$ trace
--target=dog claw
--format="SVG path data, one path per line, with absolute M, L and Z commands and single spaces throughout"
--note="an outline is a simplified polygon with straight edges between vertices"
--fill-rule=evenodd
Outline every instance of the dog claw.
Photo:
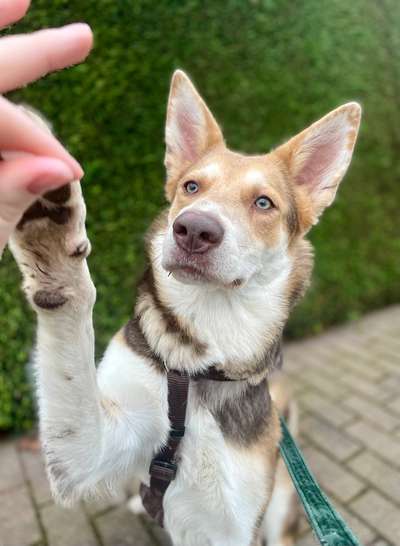
M 90 251 L 90 244 L 88 240 L 85 240 L 78 244 L 75 250 L 72 254 L 69 255 L 72 257 L 87 257 Z

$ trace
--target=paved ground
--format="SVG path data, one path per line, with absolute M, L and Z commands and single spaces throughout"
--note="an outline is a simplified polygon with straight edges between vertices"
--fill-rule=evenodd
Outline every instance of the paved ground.
M 324 488 L 365 546 L 398 546 L 400 542 L 400 378 L 400 305 L 367 316 L 352 325 L 333 330 L 318 337 L 286 346 L 285 370 L 290 378 L 301 409 L 301 442 L 308 461 Z M 55 506 L 51 499 L 40 456 L 30 452 L 18 450 L 15 440 L 0 444 L 0 546 L 164 546 L 168 544 L 166 537 L 146 520 L 136 518 L 127 511 L 122 498 L 112 503 L 99 503 L 68 510 Z M 304 519 L 297 546 L 312 546 L 315 542 Z

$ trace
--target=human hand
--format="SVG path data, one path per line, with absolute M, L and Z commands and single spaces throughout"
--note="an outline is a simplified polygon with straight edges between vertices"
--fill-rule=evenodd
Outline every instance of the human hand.
M 19 108 L 0 95 L 0 203 L 0 257 L 10 235 L 26 209 L 36 200 L 39 195 L 82 177 L 84 172 L 77 162 L 50 133 L 38 125 Z M 0 39 L 0 94 L 10 91 L 42 77 L 48 73 L 81 62 L 88 54 L 92 46 L 92 33 L 87 24 L 78 23 L 55 29 L 46 29 L 31 34 L 8 36 Z M 0 0 L 0 28 L 16 21 L 24 15 L 29 6 L 30 0 Z

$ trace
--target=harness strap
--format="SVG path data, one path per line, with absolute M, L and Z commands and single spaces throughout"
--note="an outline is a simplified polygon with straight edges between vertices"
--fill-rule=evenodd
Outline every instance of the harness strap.
M 185 433 L 185 422 L 189 384 L 190 380 L 208 379 L 215 381 L 232 381 L 223 372 L 211 366 L 204 372 L 190 377 L 186 372 L 171 370 L 167 372 L 169 417 L 171 427 L 166 445 L 162 447 L 152 460 L 149 471 L 150 477 L 150 486 L 141 483 L 139 492 L 145 509 L 162 528 L 164 518 L 163 499 L 168 486 L 175 478 L 177 470 L 176 453 L 180 443 Z
M 162 528 L 164 515 L 163 508 L 163 497 L 170 483 L 176 477 L 177 465 L 175 459 L 176 452 L 185 432 L 185 422 L 189 383 L 189 378 L 187 374 L 174 371 L 167 372 L 168 390 L 169 419 L 171 425 L 167 442 L 152 460 L 149 471 L 150 477 L 150 487 L 142 483 L 140 487 L 140 493 L 143 504 L 149 515 L 153 517 Z
M 306 463 L 298 447 L 290 433 L 285 422 L 281 416 L 281 420 L 282 437 L 280 445 L 280 451 L 307 515 L 309 521 L 319 541 L 322 546 L 361 546 L 357 539 L 341 517 L 333 507 L 321 489 Z

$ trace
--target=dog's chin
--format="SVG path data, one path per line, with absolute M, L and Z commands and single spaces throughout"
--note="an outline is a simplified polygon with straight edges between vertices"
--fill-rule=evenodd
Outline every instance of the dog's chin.
M 167 272 L 173 276 L 175 280 L 184 284 L 199 285 L 212 285 L 227 288 L 234 288 L 242 285 L 242 279 L 226 279 L 212 271 L 212 268 L 204 264 L 200 265 L 196 263 L 191 263 L 191 261 L 187 259 L 183 261 L 169 261 L 163 262 L 162 266 Z

